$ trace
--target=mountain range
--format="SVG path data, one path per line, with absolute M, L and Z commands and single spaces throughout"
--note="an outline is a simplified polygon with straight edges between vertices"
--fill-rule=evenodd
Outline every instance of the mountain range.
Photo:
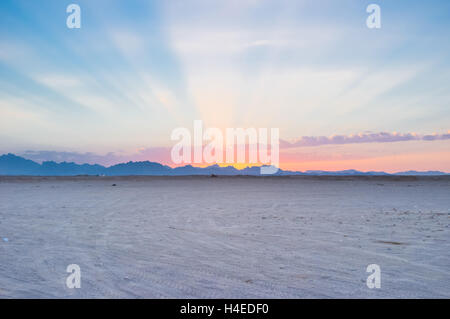
M 122 163 L 107 167 L 97 164 L 78 164 L 71 162 L 65 162 L 57 163 L 53 161 L 45 161 L 41 164 L 10 153 L 0 156 L 0 175 L 19 175 L 42 176 L 61 176 L 94 175 L 116 176 L 137 175 L 171 176 L 190 175 L 249 175 L 256 176 L 260 175 L 260 166 L 249 167 L 239 170 L 232 166 L 222 167 L 216 164 L 208 167 L 195 167 L 188 165 L 174 168 L 154 162 L 147 161 Z M 310 175 L 314 176 L 323 175 L 336 175 L 345 176 L 364 175 L 368 176 L 381 175 L 450 175 L 450 174 L 438 171 L 428 171 L 424 172 L 412 171 L 408 171 L 391 174 L 384 172 L 363 172 L 355 170 L 332 171 L 310 170 L 304 172 L 296 171 L 280 170 L 274 175 Z

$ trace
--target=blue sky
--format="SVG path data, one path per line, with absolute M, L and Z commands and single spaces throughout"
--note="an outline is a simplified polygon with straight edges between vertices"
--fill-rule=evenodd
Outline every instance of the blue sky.
M 137 150 L 170 146 L 170 133 L 176 126 L 191 127 L 194 119 L 202 119 L 207 127 L 279 127 L 282 139 L 289 140 L 310 136 L 348 135 L 367 132 L 446 133 L 450 128 L 450 43 L 450 1 L 260 1 L 256 0 L 202 1 L 85 1 L 1 0 L 0 5 L 0 148 L 1 152 L 56 151 L 131 154 Z M 372 2 L 381 6 L 382 29 L 368 29 L 366 8 Z M 81 6 L 81 29 L 68 29 L 66 8 L 71 2 Z M 425 147 L 419 143 L 413 151 L 439 152 L 449 147 L 447 140 Z M 359 155 L 371 153 L 362 147 L 351 152 Z M 382 146 L 382 151 L 390 155 L 391 146 Z

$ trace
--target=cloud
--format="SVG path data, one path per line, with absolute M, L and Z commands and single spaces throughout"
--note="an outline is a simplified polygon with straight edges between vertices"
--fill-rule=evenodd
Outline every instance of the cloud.
M 330 153 L 318 153 L 309 151 L 305 153 L 292 153 L 290 149 L 328 145 L 340 145 L 370 143 L 385 143 L 415 141 L 425 141 L 450 140 L 450 129 L 447 133 L 439 134 L 396 133 L 388 133 L 384 132 L 376 133 L 362 133 L 355 135 L 336 135 L 328 137 L 324 136 L 305 136 L 293 142 L 289 142 L 285 140 L 280 140 L 281 155 L 282 161 L 293 162 L 303 161 L 344 160 L 359 158 L 363 158 L 367 155 L 361 154 L 358 155 L 338 152 Z M 171 147 L 150 147 L 137 149 L 134 153 L 126 154 L 119 152 L 110 152 L 103 155 L 97 154 L 90 152 L 83 153 L 62 151 L 27 151 L 18 154 L 24 157 L 40 163 L 44 161 L 67 162 L 74 162 L 78 164 L 100 164 L 106 166 L 132 161 L 149 161 L 156 162 L 168 165 L 173 165 L 171 158 Z
M 112 32 L 111 36 L 113 43 L 118 50 L 125 55 L 130 57 L 134 57 L 140 54 L 145 52 L 145 48 L 146 44 L 145 40 L 137 33 L 123 30 L 117 31 Z
M 82 79 L 72 76 L 69 74 L 45 74 L 47 75 L 40 74 L 36 74 L 33 78 L 35 81 L 51 88 L 58 90 L 62 88 L 67 89 L 72 89 L 80 87 L 83 83 Z
M 284 140 L 280 140 L 280 147 L 285 148 L 306 147 L 310 146 L 333 145 L 364 143 L 382 143 L 412 141 L 425 141 L 446 140 L 450 139 L 450 131 L 446 132 L 448 133 L 440 134 L 435 133 L 430 135 L 423 135 L 415 133 L 396 133 L 398 132 L 390 133 L 385 132 L 375 133 L 362 133 L 354 135 L 334 135 L 329 137 L 323 136 L 304 136 L 297 140 L 292 142 L 289 142 Z

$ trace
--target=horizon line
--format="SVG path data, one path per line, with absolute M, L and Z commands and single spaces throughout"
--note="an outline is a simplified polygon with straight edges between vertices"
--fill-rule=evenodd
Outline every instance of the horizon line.
M 39 162 L 13 153 L 6 153 L 1 155 L 0 158 L 12 155 L 12 156 L 36 163 L 41 166 L 45 163 L 66 164 L 74 164 L 80 166 L 86 165 L 93 166 L 100 166 L 106 169 L 125 164 L 136 163 L 148 163 L 157 164 L 172 170 L 179 168 L 191 167 L 195 169 L 206 169 L 216 167 L 220 169 L 227 169 L 231 168 L 239 172 L 248 169 L 266 167 L 272 165 L 253 165 L 255 166 L 248 165 L 239 169 L 233 165 L 221 166 L 218 162 L 207 166 L 195 166 L 191 164 L 187 164 L 182 166 L 177 166 L 173 167 L 159 162 L 146 160 L 142 161 L 130 161 L 113 164 L 108 166 L 96 163 L 92 164 L 88 163 L 80 163 L 63 161 L 59 162 L 51 160 Z M 396 175 L 404 173 L 418 173 L 422 175 L 425 173 L 440 173 L 443 175 L 450 175 L 450 172 L 448 172 L 437 170 L 430 170 L 420 171 L 408 169 L 390 173 L 383 171 L 370 170 L 362 171 L 350 168 L 341 170 L 306 170 L 302 171 L 298 170 L 287 170 L 277 167 L 281 172 L 290 173 L 306 174 L 315 172 L 320 173 L 341 173 L 349 171 L 366 174 L 374 174 L 376 173 L 388 175 Z M 137 175 L 129 175 L 133 177 Z M 22 175 L 25 176 L 32 176 L 30 175 Z M 241 163 L 236 163 L 235 165 L 240 164 Z

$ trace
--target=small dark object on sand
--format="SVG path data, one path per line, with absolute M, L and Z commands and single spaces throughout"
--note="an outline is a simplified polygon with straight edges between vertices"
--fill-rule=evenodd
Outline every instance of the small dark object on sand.
M 112 184 L 112 186 L 118 186 L 116 184 Z
M 214 174 L 210 174 L 212 175 L 209 177 L 213 178 L 217 178 L 218 176 Z
M 405 243 L 393 241 L 385 241 L 379 240 L 375 242 L 386 244 L 397 245 L 405 245 Z

